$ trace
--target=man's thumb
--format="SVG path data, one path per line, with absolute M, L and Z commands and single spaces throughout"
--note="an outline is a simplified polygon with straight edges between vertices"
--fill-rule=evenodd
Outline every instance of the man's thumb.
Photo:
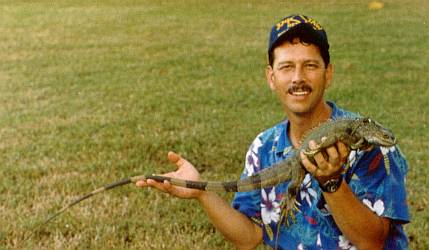
M 168 158 L 171 163 L 176 164 L 180 161 L 181 157 L 180 155 L 172 151 L 171 151 L 169 152 L 168 153 Z

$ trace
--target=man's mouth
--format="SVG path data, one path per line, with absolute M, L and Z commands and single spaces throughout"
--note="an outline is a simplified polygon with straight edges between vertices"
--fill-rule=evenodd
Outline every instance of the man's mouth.
M 310 94 L 312 90 L 310 86 L 307 85 L 303 85 L 299 86 L 293 85 L 288 89 L 288 93 L 291 95 L 296 96 L 304 96 Z
M 303 96 L 309 94 L 309 91 L 292 91 L 294 92 L 289 92 L 289 94 L 296 96 Z

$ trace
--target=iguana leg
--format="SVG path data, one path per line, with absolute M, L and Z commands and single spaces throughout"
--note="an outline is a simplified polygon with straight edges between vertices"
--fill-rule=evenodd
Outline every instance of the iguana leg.
M 317 143 L 316 147 L 313 149 L 308 148 L 303 151 L 303 153 L 307 156 L 315 157 L 314 156 L 314 155 L 322 151 L 326 148 L 334 144 L 340 139 L 334 136 L 332 137 L 326 137 L 326 136 L 321 138 L 321 142 L 319 143 Z M 305 146 L 307 146 L 306 144 Z
M 297 201 L 295 195 L 286 194 L 283 198 L 281 202 L 281 212 L 280 216 L 279 225 L 283 223 L 287 226 L 291 225 L 291 224 L 295 223 L 296 218 L 295 213 L 300 211 L 298 207 L 300 205 Z
M 364 138 L 360 138 L 358 142 L 351 144 L 350 147 L 352 150 L 359 149 L 365 142 Z
M 297 205 L 300 205 L 297 201 L 297 195 L 300 190 L 301 184 L 305 176 L 305 172 L 303 168 L 297 165 L 298 169 L 292 174 L 293 177 L 289 185 L 286 193 L 283 197 L 281 204 L 281 212 L 280 223 L 285 222 L 289 226 L 289 219 L 293 224 L 295 221 L 295 213 L 300 211 Z
M 312 157 L 318 153 L 319 153 L 321 148 L 320 147 L 316 147 L 318 148 L 312 150 L 308 149 L 309 150 L 305 150 L 301 151 L 305 154 L 304 155 Z

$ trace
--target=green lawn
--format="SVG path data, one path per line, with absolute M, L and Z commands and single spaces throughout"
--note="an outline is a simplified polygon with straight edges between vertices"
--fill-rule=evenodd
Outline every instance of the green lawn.
M 327 96 L 344 107 L 372 117 L 391 128 L 397 136 L 410 165 L 407 183 L 412 221 L 407 227 L 411 249 L 428 249 L 429 211 L 428 185 L 429 119 L 429 63 L 429 3 L 424 0 L 388 0 L 382 10 L 368 10 L 367 1 L 195 1 L 112 1 L 2 1 L 0 8 L 0 248 L 81 249 L 226 249 L 233 248 L 213 228 L 196 202 L 169 198 L 164 194 L 131 186 L 116 189 L 78 205 L 38 231 L 24 242 L 19 242 L 31 233 L 31 228 L 69 201 L 94 188 L 127 176 L 145 173 L 160 173 L 172 169 L 166 158 L 168 150 L 175 150 L 195 164 L 205 179 L 222 180 L 239 178 L 248 145 L 259 132 L 284 118 L 275 96 L 265 84 L 264 73 L 268 32 L 272 24 L 287 14 L 304 13 L 318 19 L 328 32 L 335 71 L 334 83 Z M 220 194 L 230 201 L 232 194 Z

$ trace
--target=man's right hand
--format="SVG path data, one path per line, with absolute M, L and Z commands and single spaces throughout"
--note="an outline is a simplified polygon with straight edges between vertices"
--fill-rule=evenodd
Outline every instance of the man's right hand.
M 145 181 L 140 181 L 136 182 L 136 186 L 141 187 L 151 187 L 170 194 L 180 198 L 190 199 L 191 198 L 199 198 L 204 191 L 174 186 L 169 181 L 165 181 L 162 183 L 149 179 Z M 168 152 L 168 158 L 170 162 L 176 165 L 177 169 L 176 171 L 170 172 L 163 175 L 164 176 L 187 180 L 198 181 L 200 180 L 200 175 L 196 169 L 192 164 L 182 157 L 174 152 Z
M 174 186 L 168 181 L 161 183 L 149 179 L 146 181 L 139 181 L 135 184 L 139 187 L 151 187 L 178 197 L 190 199 L 190 198 L 197 199 L 213 224 L 219 231 L 239 249 L 253 249 L 262 241 L 263 235 L 261 227 L 255 224 L 246 216 L 233 208 L 219 196 L 216 193 Z M 177 166 L 176 171 L 165 174 L 165 176 L 188 180 L 196 181 L 200 181 L 200 175 L 193 165 L 179 155 L 173 152 L 169 152 L 168 157 L 169 161 Z

